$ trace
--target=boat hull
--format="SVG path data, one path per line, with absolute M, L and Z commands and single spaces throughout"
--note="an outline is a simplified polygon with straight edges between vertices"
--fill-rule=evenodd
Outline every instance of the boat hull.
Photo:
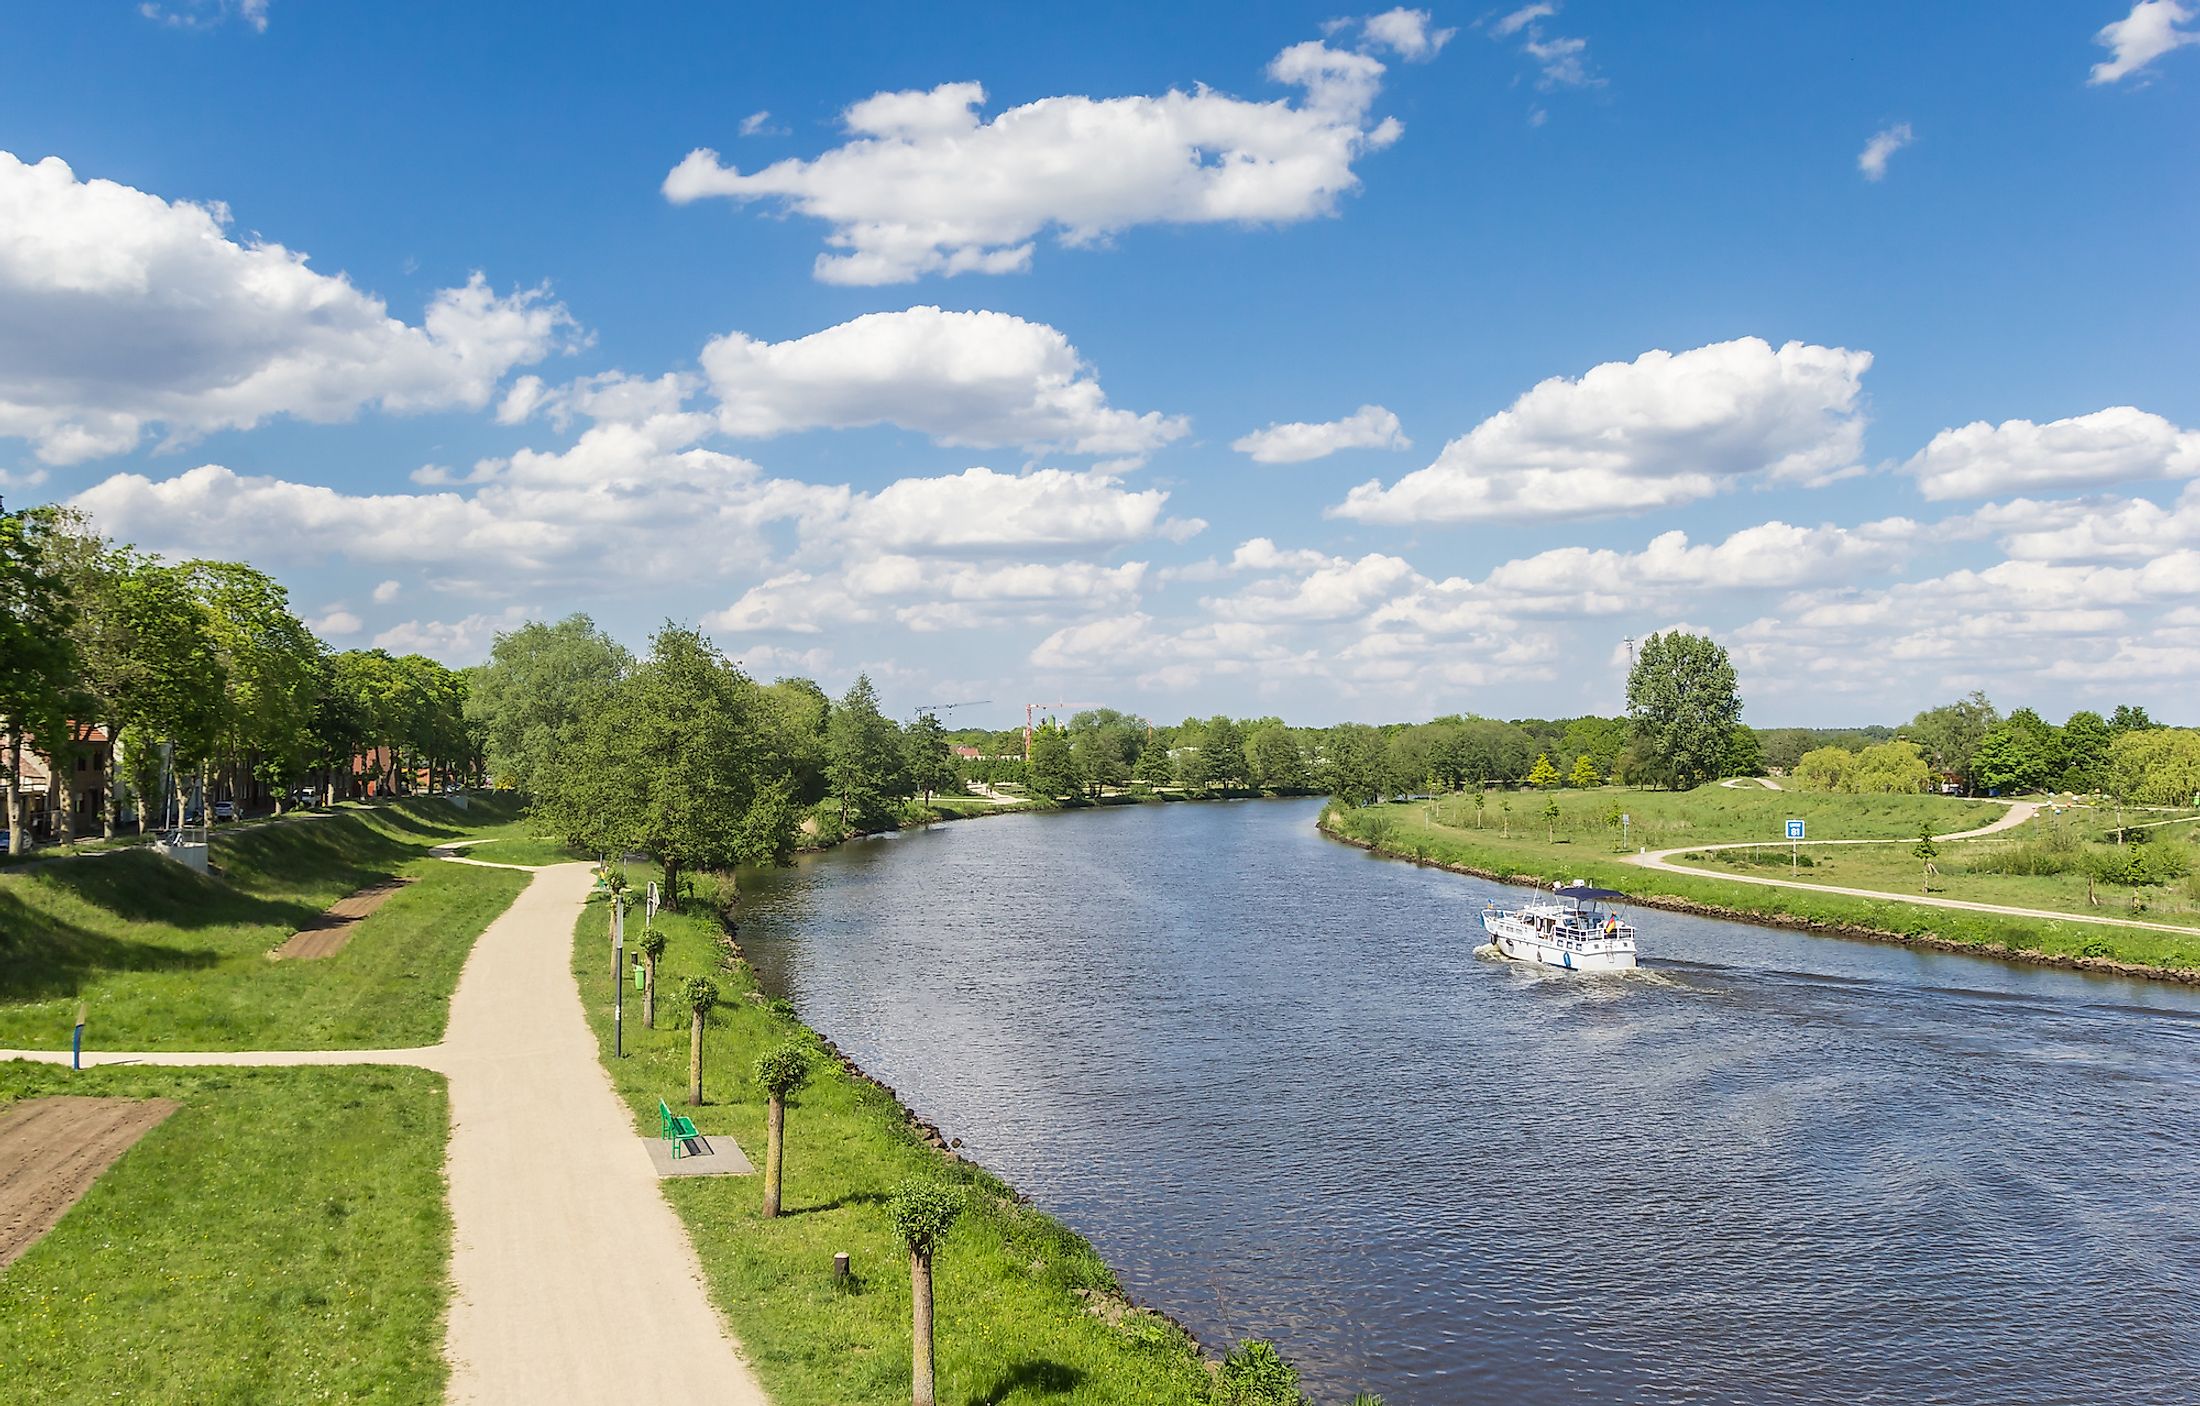
M 1499 953 L 1508 959 L 1585 972 L 1614 972 L 1632 970 L 1638 965 L 1632 944 L 1593 944 L 1590 950 L 1577 950 L 1527 931 L 1514 931 L 1512 925 L 1486 919 L 1484 925 Z

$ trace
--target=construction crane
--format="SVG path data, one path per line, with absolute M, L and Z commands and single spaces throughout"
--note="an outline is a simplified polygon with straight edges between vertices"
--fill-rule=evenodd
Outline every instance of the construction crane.
M 1026 725 L 1024 731 L 1025 761 L 1029 764 L 1034 728 L 1034 715 L 1036 710 L 1078 707 L 1096 707 L 1102 705 L 1091 701 L 1062 701 L 1049 703 L 1026 703 Z
M 927 713 L 937 714 L 949 712 L 962 707 L 990 704 L 992 700 L 974 700 L 942 704 L 922 705 L 913 710 L 913 716 L 921 716 Z

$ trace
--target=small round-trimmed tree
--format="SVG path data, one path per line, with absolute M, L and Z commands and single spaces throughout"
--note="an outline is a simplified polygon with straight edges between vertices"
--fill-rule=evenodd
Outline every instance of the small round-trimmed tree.
M 786 1098 L 805 1084 L 810 1072 L 809 1052 L 800 1042 L 789 1042 L 759 1057 L 755 1067 L 756 1079 L 765 1091 L 768 1099 L 767 1141 L 763 1211 L 765 1218 L 775 1218 L 780 1212 L 784 1143 L 784 1112 Z
M 933 1282 L 932 1271 L 934 1253 L 963 1210 L 963 1199 L 957 1188 L 938 1181 L 914 1180 L 902 1183 L 891 1196 L 888 1208 L 894 1227 L 911 1255 L 912 1315 L 912 1406 L 935 1406 Z
M 1554 795 L 1546 798 L 1542 813 L 1547 825 L 1547 842 L 1555 843 L 1555 824 L 1560 814 L 1560 808 Z
M 703 1037 L 706 1017 L 719 1001 L 719 992 L 716 983 L 706 976 L 689 978 L 682 989 L 682 998 L 692 1017 L 689 1077 L 689 1104 L 696 1106 L 703 1105 Z
M 666 939 L 662 933 L 652 927 L 646 928 L 637 946 L 643 959 L 645 974 L 643 1005 L 643 1023 L 646 1028 L 654 1028 L 654 1021 L 659 963 L 666 946 Z

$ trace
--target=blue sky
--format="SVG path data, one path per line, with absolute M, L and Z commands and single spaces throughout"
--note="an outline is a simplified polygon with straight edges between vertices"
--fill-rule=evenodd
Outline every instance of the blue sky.
M 76 501 L 112 532 L 160 551 L 245 557 L 277 573 L 327 637 L 473 662 L 515 620 L 583 609 L 636 643 L 664 617 L 700 623 L 756 673 L 873 674 L 891 705 L 992 698 L 956 720 L 1007 724 L 1025 699 L 1096 699 L 1164 718 L 1223 710 L 1311 721 L 1617 709 L 1624 636 L 1685 624 L 1729 645 L 1757 724 L 1890 720 L 1973 687 L 2050 713 L 2135 700 L 2181 718 L 2200 670 L 2200 306 L 2190 253 L 2200 214 L 2200 2 L 1657 8 L 1587 3 L 1431 10 L 851 6 L 771 18 L 722 6 L 309 5 L 292 0 L 0 8 L 0 487 L 11 501 Z

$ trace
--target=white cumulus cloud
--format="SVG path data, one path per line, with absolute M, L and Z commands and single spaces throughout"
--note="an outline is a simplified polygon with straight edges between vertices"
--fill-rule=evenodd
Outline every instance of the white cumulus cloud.
M 1108 472 L 1041 469 L 1013 475 L 977 466 L 955 475 L 903 478 L 870 495 L 859 496 L 829 532 L 871 547 L 903 552 L 965 553 L 1087 549 L 1116 546 L 1153 535 L 1180 541 L 1205 527 L 1198 519 L 1176 520 L 1162 517 L 1169 494 L 1160 488 L 1132 492 Z
M 1387 49 L 1408 62 L 1423 62 L 1433 58 L 1456 34 L 1456 29 L 1434 27 L 1431 11 L 1400 7 L 1366 18 L 1362 25 L 1363 38 L 1368 46 Z
M 2180 0 L 2138 0 L 2128 15 L 2101 28 L 2096 35 L 2096 42 L 2111 52 L 2109 57 L 2096 63 L 2089 72 L 2089 85 L 2114 83 L 2141 71 L 2163 55 L 2185 45 L 2200 42 L 2200 30 L 2184 28 L 2194 17 L 2194 8 Z
M 1889 160 L 1894 153 L 1911 144 L 1915 138 L 1910 123 L 1904 122 L 1884 127 L 1870 138 L 1857 159 L 1858 168 L 1867 180 L 1878 182 L 1884 178 Z
M 0 436 L 27 439 L 46 463 L 68 463 L 129 450 L 156 424 L 177 442 L 216 429 L 250 427 L 282 414 L 323 422 L 344 420 L 370 405 L 397 412 L 485 406 L 505 373 L 569 344 L 575 327 L 565 309 L 540 289 L 497 295 L 481 275 L 434 295 L 419 326 L 394 318 L 380 299 L 308 267 L 306 257 L 271 242 L 231 240 L 226 207 L 161 198 L 112 181 L 80 179 L 57 157 L 29 164 L 0 151 Z
M 1278 423 L 1247 434 L 1232 443 L 1232 448 L 1262 463 L 1295 463 L 1321 458 L 1349 448 L 1411 448 L 1396 415 L 1383 406 L 1363 405 L 1353 415 L 1336 421 Z
M 1354 161 L 1393 142 L 1403 130 L 1393 118 L 1371 124 L 1368 112 L 1386 70 L 1374 57 L 1309 41 L 1282 50 L 1267 69 L 1272 81 L 1302 90 L 1298 101 L 1247 101 L 1203 87 L 1151 97 L 1048 97 L 984 118 L 985 89 L 976 82 L 947 83 L 929 90 L 877 93 L 843 112 L 848 141 L 810 160 L 791 159 L 745 173 L 708 148 L 694 150 L 665 177 L 663 193 L 676 204 L 716 197 L 774 201 L 831 227 L 814 272 L 824 282 L 865 285 L 905 282 L 927 274 L 1004 273 L 1028 268 L 1036 238 L 1051 228 L 1065 245 L 1090 246 L 1137 225 L 1175 223 L 1276 224 L 1328 215 L 1359 182 Z M 1384 43 L 1409 42 L 1407 22 L 1384 19 Z M 1420 43 L 1439 45 L 1421 26 Z
M 1576 380 L 1551 377 L 1446 446 L 1435 462 L 1387 487 L 1375 479 L 1354 488 L 1331 515 L 1385 524 L 1520 520 L 1636 512 L 1707 498 L 1738 480 L 1817 484 L 1853 471 L 1862 444 L 1861 377 L 1872 361 L 1868 352 L 1790 342 L 1777 350 L 1755 337 L 1680 352 L 1650 351 L 1632 361 L 1601 364 Z
M 1994 425 L 1983 421 L 1941 431 L 1904 466 L 1928 499 L 1975 497 L 2042 487 L 2074 487 L 2200 475 L 2200 432 L 2182 429 L 2162 417 L 2125 405 L 2042 424 L 2017 418 Z
M 774 344 L 734 332 L 710 341 L 700 357 L 726 433 L 741 437 L 764 437 L 819 427 L 840 428 L 887 423 L 924 433 L 943 445 L 983 447 L 1016 446 L 1073 453 L 1140 457 L 1181 436 L 1189 428 L 1184 418 L 1113 408 L 1089 366 L 1063 333 L 1050 326 L 990 311 L 956 312 L 920 305 L 900 312 L 872 313 L 807 336 Z

